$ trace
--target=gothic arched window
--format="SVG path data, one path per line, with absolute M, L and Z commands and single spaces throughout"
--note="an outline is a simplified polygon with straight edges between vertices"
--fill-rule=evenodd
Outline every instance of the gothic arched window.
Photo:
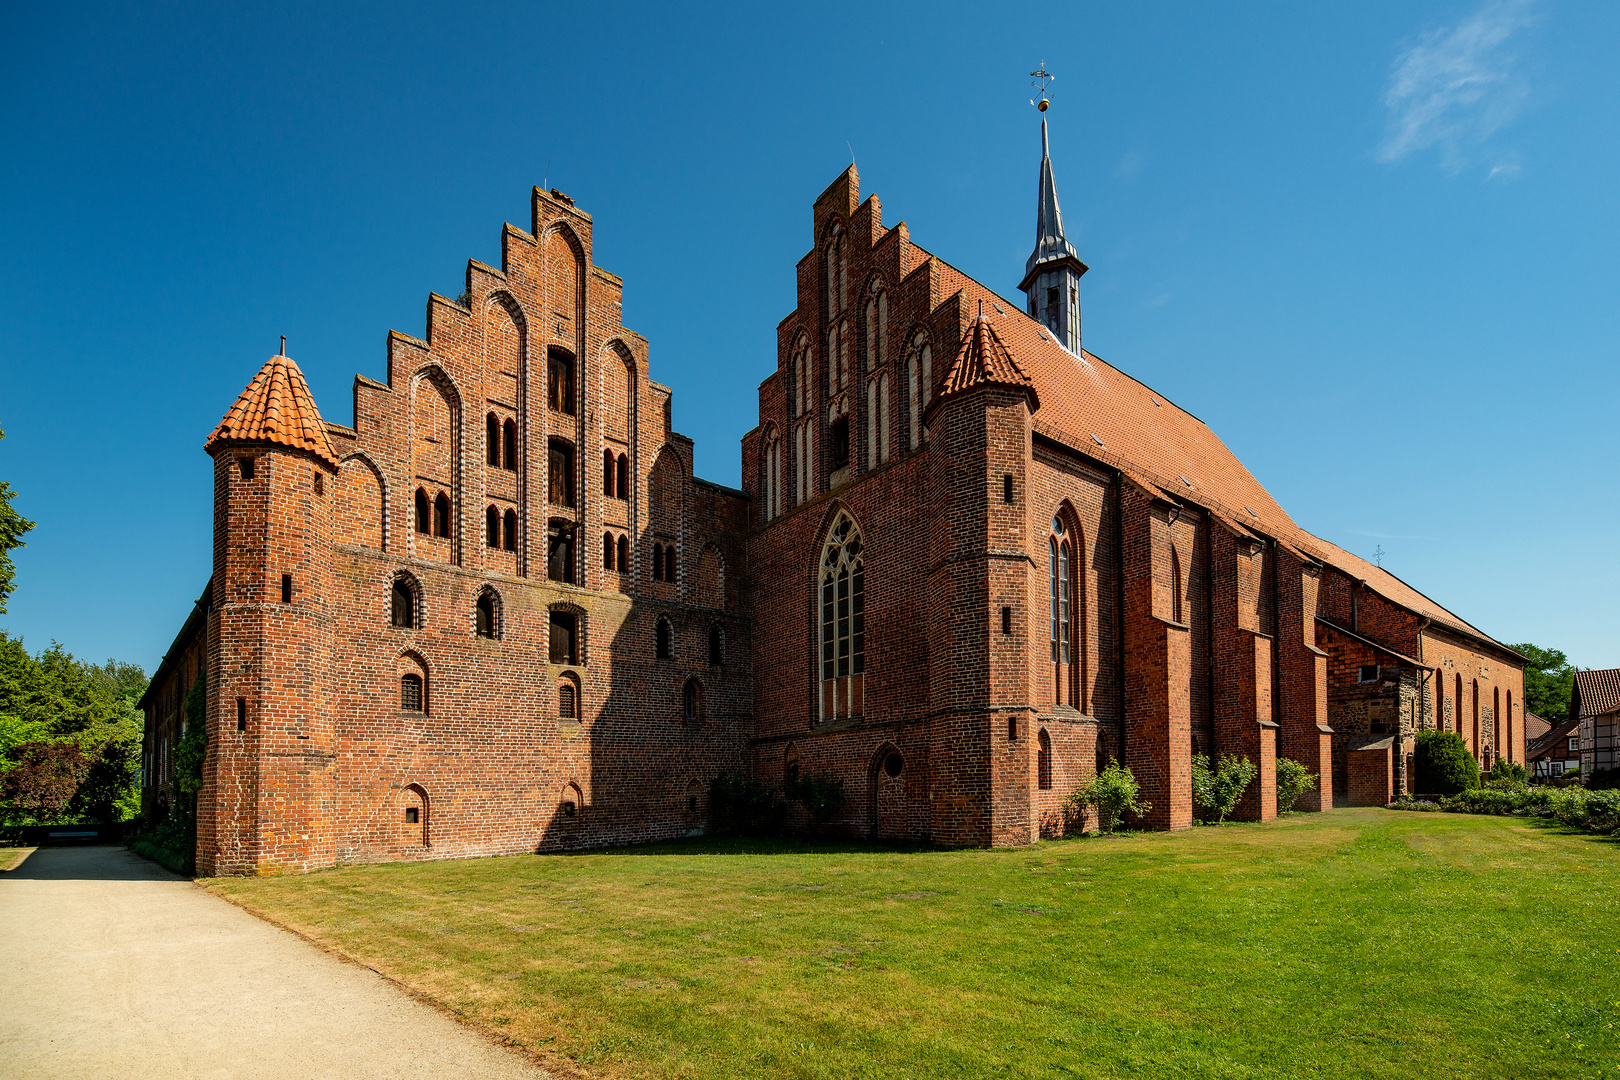
M 485 588 L 478 596 L 475 606 L 475 631 L 478 636 L 496 638 L 500 636 L 499 615 L 499 601 L 493 590 Z
M 452 534 L 451 529 L 451 506 L 449 498 L 444 492 L 440 492 L 434 501 L 433 514 L 433 529 L 434 535 L 444 538 L 450 538 Z
M 498 417 L 492 412 L 486 416 L 487 462 L 490 467 L 497 467 L 501 464 L 500 449 L 500 431 Z
M 1054 700 L 1056 704 L 1074 705 L 1069 673 L 1072 662 L 1073 606 L 1070 538 L 1061 517 L 1053 517 L 1049 539 L 1049 582 L 1050 654 L 1053 670 Z
M 431 511 L 428 497 L 424 489 L 418 488 L 414 497 L 414 528 L 417 533 L 427 536 L 431 531 Z
M 501 545 L 501 518 L 499 510 L 493 506 L 489 506 L 486 511 L 486 546 L 493 549 L 498 549 Z
M 655 654 L 657 659 L 673 659 L 673 633 L 671 625 L 667 619 L 660 617 L 656 623 L 655 632 Z
M 624 454 L 618 454 L 616 465 L 616 498 L 628 500 L 630 496 L 628 465 L 628 457 Z
M 504 550 L 516 552 L 517 543 L 517 516 L 514 510 L 509 509 L 504 513 L 503 524 L 503 533 L 502 546 Z
M 910 447 L 915 449 L 923 439 L 922 421 L 929 402 L 932 385 L 931 348 L 925 336 L 920 331 L 913 339 L 908 358 L 908 399 L 910 435 L 909 440 Z
M 394 581 L 391 593 L 391 625 L 400 628 L 411 628 L 415 626 L 415 598 L 407 579 L 399 578 Z
M 861 534 L 848 514 L 840 512 L 829 533 L 820 566 L 822 713 L 824 718 L 842 715 L 859 715 L 863 707 L 864 671 L 864 560 Z
M 514 420 L 508 418 L 503 425 L 503 460 L 505 469 L 516 472 L 518 465 L 517 440 L 517 428 Z
M 629 553 L 628 540 L 627 536 L 621 535 L 617 541 L 617 557 L 619 573 L 627 573 L 629 569 Z
M 1037 785 L 1040 790 L 1050 790 L 1052 786 L 1052 754 L 1051 741 L 1048 733 L 1044 728 L 1039 731 L 1037 755 Z

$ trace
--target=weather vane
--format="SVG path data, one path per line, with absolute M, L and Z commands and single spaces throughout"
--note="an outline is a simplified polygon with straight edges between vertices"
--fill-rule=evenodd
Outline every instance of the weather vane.
M 1043 60 L 1036 70 L 1031 72 L 1032 80 L 1032 85 L 1039 88 L 1040 95 L 1038 100 L 1031 99 L 1030 104 L 1035 106 L 1040 111 L 1044 113 L 1049 107 L 1048 86 L 1055 81 L 1055 76 L 1045 70 Z

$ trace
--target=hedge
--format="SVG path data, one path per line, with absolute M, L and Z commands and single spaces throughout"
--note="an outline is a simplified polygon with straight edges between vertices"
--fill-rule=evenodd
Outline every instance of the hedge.
M 1553 788 L 1542 786 L 1521 790 L 1478 788 L 1439 798 L 1437 803 L 1404 797 L 1391 804 L 1391 808 L 1405 810 L 1436 810 L 1466 813 L 1541 817 L 1548 818 L 1581 830 L 1620 837 L 1620 790 L 1593 791 L 1581 788 Z

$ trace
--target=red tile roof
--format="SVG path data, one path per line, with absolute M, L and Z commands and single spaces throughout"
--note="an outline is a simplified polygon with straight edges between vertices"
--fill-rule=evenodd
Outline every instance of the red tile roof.
M 336 468 L 339 464 L 308 386 L 298 366 L 283 354 L 270 358 L 228 411 L 205 443 L 205 451 L 212 453 L 216 446 L 229 443 L 267 442 L 307 452 Z
M 1526 711 L 1523 715 L 1525 737 L 1528 742 L 1532 742 L 1547 734 L 1551 729 L 1553 725 L 1533 712 Z
M 1581 671 L 1575 672 L 1573 697 L 1578 699 L 1578 713 L 1579 717 L 1601 715 L 1620 710 L 1620 668 Z M 1571 713 L 1575 715 L 1577 710 L 1572 708 Z
M 1032 411 L 1039 408 L 1039 401 L 1032 381 L 1004 346 L 987 319 L 982 316 L 973 322 L 964 336 L 956 359 L 947 373 L 937 400 L 943 400 L 978 386 L 997 385 L 1022 389 L 1029 394 Z
M 1473 638 L 1506 647 L 1390 573 L 1299 527 L 1206 424 L 1168 399 L 1087 351 L 1077 356 L 1058 344 L 1044 327 L 1019 309 L 1004 310 L 997 294 L 936 257 L 942 294 L 964 291 L 969 301 L 983 300 L 994 340 L 1006 349 L 1010 364 L 1028 375 L 1040 400 L 1033 424 L 1037 432 L 1117 468 L 1141 486 L 1212 510 L 1234 528 L 1270 536 L 1307 557 L 1339 568 L 1394 603 Z

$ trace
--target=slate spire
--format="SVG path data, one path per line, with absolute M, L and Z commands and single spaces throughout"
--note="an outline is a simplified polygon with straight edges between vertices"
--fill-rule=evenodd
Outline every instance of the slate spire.
M 1044 116 L 1041 123 L 1042 153 L 1039 174 L 1036 245 L 1026 264 L 1026 274 L 1019 288 L 1027 293 L 1027 313 L 1044 324 L 1060 344 L 1078 356 L 1080 349 L 1079 279 L 1089 267 L 1079 259 L 1076 248 L 1065 235 L 1050 154 L 1047 122 Z

